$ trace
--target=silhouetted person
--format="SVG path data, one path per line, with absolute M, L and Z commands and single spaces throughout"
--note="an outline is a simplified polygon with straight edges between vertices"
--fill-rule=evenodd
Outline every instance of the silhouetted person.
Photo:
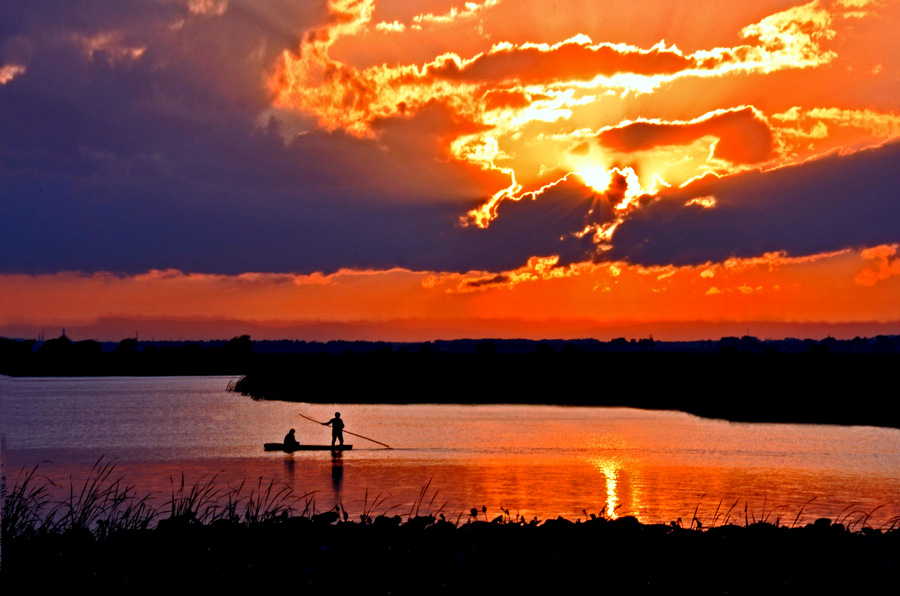
M 335 446 L 335 441 L 339 441 L 342 447 L 344 443 L 342 432 L 344 427 L 344 422 L 341 420 L 339 412 L 335 412 L 335 417 L 327 422 L 321 424 L 328 426 L 332 426 L 332 446 Z
M 285 448 L 295 448 L 299 446 L 299 444 L 295 436 L 295 429 L 292 428 L 285 437 L 283 441 Z

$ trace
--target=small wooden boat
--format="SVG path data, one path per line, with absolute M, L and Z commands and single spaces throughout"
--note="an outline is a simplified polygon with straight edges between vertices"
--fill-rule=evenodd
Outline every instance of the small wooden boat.
M 349 444 L 332 446 L 330 445 L 298 445 L 287 447 L 282 443 L 264 443 L 264 451 L 280 451 L 284 452 L 305 451 L 338 451 L 351 450 L 353 446 Z

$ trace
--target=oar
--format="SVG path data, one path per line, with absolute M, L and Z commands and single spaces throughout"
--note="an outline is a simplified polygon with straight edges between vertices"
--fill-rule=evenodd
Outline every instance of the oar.
M 392 449 L 389 445 L 359 434 L 344 430 L 343 432 L 375 443 L 383 446 L 388 449 Z M 325 425 L 325 424 L 302 414 L 303 413 L 299 413 L 298 415 L 310 421 L 315 422 L 321 425 Z

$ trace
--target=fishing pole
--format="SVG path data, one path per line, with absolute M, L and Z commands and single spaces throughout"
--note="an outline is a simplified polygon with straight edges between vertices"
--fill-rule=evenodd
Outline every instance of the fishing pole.
M 345 430 L 343 432 L 375 443 L 383 446 L 388 449 L 392 449 L 389 445 L 362 435 Z M 308 420 L 316 423 L 321 425 L 325 425 L 325 423 L 320 422 L 301 413 L 298 413 L 298 415 Z

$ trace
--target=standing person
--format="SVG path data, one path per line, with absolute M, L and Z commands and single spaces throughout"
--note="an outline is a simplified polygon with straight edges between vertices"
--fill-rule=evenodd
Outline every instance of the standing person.
M 344 423 L 341 418 L 339 412 L 335 412 L 334 418 L 325 423 L 321 424 L 328 426 L 332 426 L 332 446 L 334 446 L 337 439 L 342 447 L 344 444 L 343 436 L 342 432 L 344 427 Z

